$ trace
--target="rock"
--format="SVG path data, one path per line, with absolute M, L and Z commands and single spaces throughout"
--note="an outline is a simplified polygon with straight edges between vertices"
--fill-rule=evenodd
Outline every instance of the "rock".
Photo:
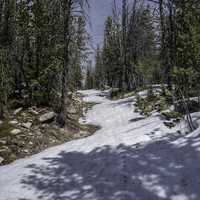
M 23 107 L 19 108 L 12 113 L 15 115 L 16 115 L 21 112 L 23 108 L 21 108 Z
M 32 136 L 34 135 L 32 132 L 28 132 L 27 135 Z
M 30 112 L 35 115 L 38 115 L 40 113 L 34 110 L 31 110 Z
M 166 122 L 165 120 L 164 125 L 171 129 L 172 128 L 176 126 L 173 122 L 167 121 Z
M 30 108 L 29 110 L 29 114 L 30 113 L 34 115 L 38 115 L 40 113 L 38 112 L 32 108 Z
M 19 147 L 23 147 L 27 144 L 25 143 L 27 142 L 16 139 L 15 144 Z
M 13 120 L 8 123 L 12 125 L 17 125 L 18 123 L 18 121 L 17 120 Z
M 72 137 L 75 139 L 80 139 L 81 137 L 81 135 L 80 134 L 76 134 Z
M 4 122 L 0 120 L 0 125 Z
M 11 132 L 12 135 L 17 135 L 21 133 L 21 130 L 19 129 L 13 129 Z
M 4 158 L 2 157 L 0 157 L 0 165 L 4 160 Z
M 23 112 L 22 114 L 21 112 L 21 116 L 25 117 L 23 118 L 28 118 L 28 113 Z
M 75 106 L 71 105 L 68 109 L 69 110 L 67 110 L 69 114 L 76 114 L 77 112 Z
M 179 118 L 175 119 L 174 118 L 173 123 L 178 123 L 182 120 Z
M 26 122 L 28 123 L 22 123 L 22 127 L 29 129 L 31 128 L 32 124 L 31 122 Z
M 9 162 L 12 162 L 16 160 L 17 158 L 18 157 L 14 154 L 11 154 L 9 157 Z
M 27 149 L 25 149 L 21 151 L 24 153 L 27 154 L 29 153 L 29 150 Z
M 72 97 L 73 93 L 72 92 L 68 92 L 67 95 L 70 97 Z
M 49 127 L 48 126 L 47 124 L 42 124 L 41 126 L 41 130 L 42 128 L 43 130 Z
M 39 121 L 42 123 L 53 121 L 54 117 L 55 119 L 56 114 L 53 112 L 49 112 L 45 114 L 40 116 Z
M 72 114 L 68 113 L 68 117 L 72 120 L 76 121 L 79 120 L 80 116 L 76 113 Z
M 60 128 L 58 125 L 55 124 L 51 127 L 57 130 Z
M 60 128 L 60 132 L 61 134 L 65 134 L 66 132 L 67 131 L 63 128 Z
M 179 129 L 177 132 L 178 135 L 182 135 L 182 133 Z
M 0 145 L 6 145 L 7 141 L 2 139 L 0 141 Z
M 88 131 L 84 131 L 82 130 L 78 133 L 82 136 L 87 136 L 88 135 Z
M 106 90 L 110 89 L 110 86 L 106 85 L 104 85 L 104 89 Z
M 10 150 L 7 146 L 4 146 L 0 147 L 0 156 L 5 158 L 10 155 L 11 151 L 12 153 L 11 148 Z
M 110 98 L 112 98 L 117 97 L 120 93 L 120 89 L 118 88 L 113 88 L 108 92 L 110 92 L 109 96 L 110 94 Z
M 86 131 L 80 131 L 80 132 L 74 135 L 73 138 L 76 139 L 83 138 L 89 135 L 90 134 Z

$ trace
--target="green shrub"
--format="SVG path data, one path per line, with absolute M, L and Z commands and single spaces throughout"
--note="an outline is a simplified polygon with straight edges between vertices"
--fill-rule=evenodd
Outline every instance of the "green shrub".
M 156 94 L 150 89 L 149 91 L 148 89 L 147 97 L 143 98 L 141 96 L 137 95 L 136 98 L 136 105 L 135 103 L 136 108 L 135 110 L 140 112 L 142 114 L 148 116 L 150 115 L 152 111 L 156 111 L 160 112 L 164 110 L 168 109 L 169 105 L 170 105 L 167 100 L 165 96 L 162 96 L 158 94 Z
M 162 115 L 167 119 L 165 120 L 176 119 L 182 117 L 181 113 L 173 111 L 168 111 L 170 112 L 163 112 Z

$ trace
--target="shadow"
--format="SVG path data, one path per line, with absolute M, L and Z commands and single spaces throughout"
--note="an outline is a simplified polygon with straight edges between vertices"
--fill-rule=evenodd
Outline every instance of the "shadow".
M 149 122 L 141 125 L 134 128 L 132 128 L 126 131 L 125 133 L 129 133 L 140 129 L 146 127 L 147 127 L 155 123 L 157 121 L 151 121 L 153 122 Z
M 200 117 L 198 113 L 197 115 L 193 115 L 192 117 L 193 119 L 193 123 L 195 127 L 199 127 L 200 119 Z
M 122 105 L 131 106 L 133 103 L 133 99 L 135 98 L 127 98 L 129 99 L 125 99 L 115 102 L 116 101 L 111 101 L 111 103 L 113 106 L 117 106 Z
M 114 149 L 109 146 L 105 146 L 95 149 L 88 153 L 74 152 L 61 152 L 57 157 L 51 158 L 44 158 L 46 165 L 34 164 L 26 167 L 32 170 L 32 174 L 23 178 L 22 185 L 28 189 L 35 189 L 39 195 L 38 199 L 59 200 L 180 200 L 200 200 L 200 154 L 199 150 L 200 144 L 200 139 L 196 138 L 190 140 L 186 140 L 178 145 L 170 141 L 156 141 L 145 146 L 141 145 L 126 146 L 122 144 L 118 146 Z
M 19 199 L 17 200 L 28 200 L 30 199 L 21 198 Z
M 145 117 L 136 117 L 138 118 L 134 118 L 128 121 L 131 123 L 139 121 L 146 119 Z

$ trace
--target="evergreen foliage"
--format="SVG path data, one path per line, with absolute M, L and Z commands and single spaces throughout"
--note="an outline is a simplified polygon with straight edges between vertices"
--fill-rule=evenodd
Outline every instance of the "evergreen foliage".
M 59 1 L 41 0 L 1 0 L 0 4 L 0 89 L 1 93 L 0 98 L 0 117 L 3 117 L 10 100 L 14 98 L 24 100 L 30 105 L 46 105 L 51 106 L 57 111 L 62 109 L 63 103 L 67 98 L 68 92 L 82 87 L 82 72 L 83 60 L 87 59 L 86 49 L 88 37 L 86 30 L 86 20 L 83 13 L 84 5 L 84 1 L 65 0 Z M 77 10 L 80 13 L 73 12 Z

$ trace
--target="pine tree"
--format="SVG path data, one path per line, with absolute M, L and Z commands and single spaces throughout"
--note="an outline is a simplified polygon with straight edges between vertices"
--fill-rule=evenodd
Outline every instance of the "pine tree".
M 14 25 L 15 7 L 15 3 L 17 3 L 13 0 L 11 0 L 7 1 L 1 2 L 1 13 L 0 20 L 1 24 L 0 33 L 0 118 L 4 118 L 5 110 L 7 110 L 8 97 L 10 93 L 11 88 L 10 79 L 11 71 L 16 68 L 15 63 L 15 58 L 14 56 L 12 47 L 15 40 Z M 11 69 L 11 64 L 15 65 Z
M 144 79 L 149 79 L 145 81 L 151 83 L 153 76 L 148 76 L 148 72 L 155 73 L 159 73 L 157 66 L 158 58 L 157 53 L 155 28 L 154 28 L 152 12 L 151 13 L 150 7 L 142 5 L 138 6 L 136 1 L 134 1 L 132 9 L 129 13 L 132 13 L 128 16 L 128 9 L 127 2 L 123 0 L 123 12 L 121 25 L 118 19 L 116 19 L 116 13 L 112 17 L 108 17 L 105 24 L 104 39 L 104 44 L 102 49 L 102 53 L 101 57 L 104 70 L 103 70 L 105 78 L 104 85 L 107 85 L 111 87 L 117 87 L 121 90 L 128 90 L 135 89 L 145 83 Z M 99 62 L 99 55 L 96 59 L 97 67 Z M 150 69 L 152 66 L 152 70 Z
M 82 73 L 83 65 L 87 58 L 87 50 L 88 52 L 87 46 L 88 38 L 88 34 L 86 30 L 86 24 L 85 17 L 83 16 L 78 16 L 77 18 L 76 16 L 74 20 L 75 22 L 73 26 L 74 26 L 74 34 L 72 34 L 73 39 L 71 43 L 71 50 L 73 55 L 71 61 L 72 59 L 72 71 L 71 73 L 73 77 L 72 79 L 73 83 L 72 84 L 74 89 L 81 89 L 82 87 L 82 78 L 83 80 Z
M 94 77 L 95 79 L 93 70 L 92 66 L 92 62 L 90 59 L 87 63 L 86 79 L 85 84 L 85 88 L 88 89 L 93 89 L 94 87 L 94 81 L 95 83 Z
M 19 101 L 27 102 L 27 106 L 35 105 L 38 106 L 42 105 L 51 106 L 58 112 L 60 112 L 59 121 L 61 126 L 65 126 L 67 115 L 67 107 L 71 101 L 68 97 L 68 93 L 72 90 L 69 83 L 73 82 L 76 89 L 81 88 L 82 65 L 87 56 L 86 52 L 87 34 L 85 28 L 86 24 L 84 16 L 75 16 L 73 11 L 76 9 L 80 10 L 84 9 L 84 1 L 65 0 L 59 1 L 54 1 L 46 0 L 42 1 L 36 0 L 10 0 L 6 1 L 0 1 L 0 59 L 1 71 L 0 88 L 1 92 L 0 99 L 0 115 L 3 116 L 6 105 L 8 105 L 8 99 L 18 98 Z M 70 49 L 74 45 L 72 55 Z M 74 17 L 78 21 L 73 21 Z M 72 65 L 72 61 L 77 61 Z
M 99 45 L 98 44 L 96 51 L 95 62 L 96 60 L 95 69 L 95 87 L 99 89 L 103 88 L 104 82 L 104 71 L 102 61 L 102 53 Z

